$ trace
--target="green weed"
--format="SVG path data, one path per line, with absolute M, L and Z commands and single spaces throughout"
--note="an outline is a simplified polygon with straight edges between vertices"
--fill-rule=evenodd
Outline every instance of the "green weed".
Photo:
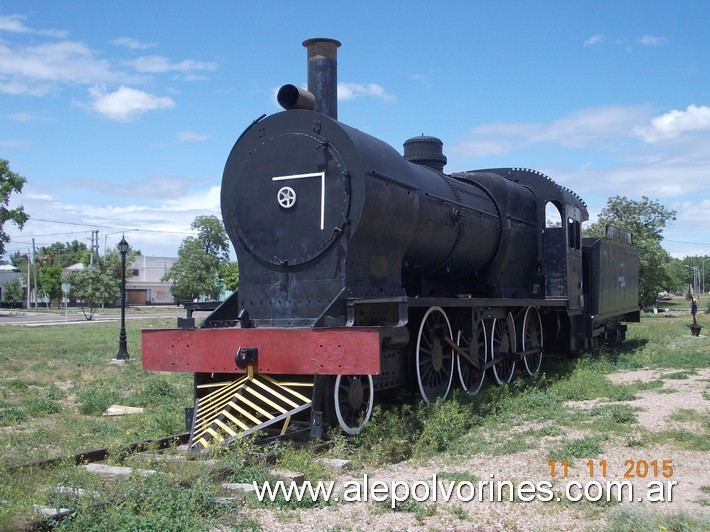
M 561 448 L 557 448 L 550 451 L 548 458 L 557 462 L 561 462 L 565 459 L 570 465 L 573 463 L 572 458 L 594 458 L 604 451 L 601 444 L 601 439 L 598 435 L 581 438 L 567 441 Z
M 79 413 L 86 415 L 102 415 L 108 407 L 117 402 L 118 394 L 113 390 L 104 386 L 90 386 L 78 392 L 77 401 L 79 405 Z
M 689 379 L 690 373 L 691 372 L 674 372 L 672 373 L 662 374 L 662 378 L 674 380 L 682 380 Z
M 633 386 L 616 384 L 612 383 L 605 375 L 614 368 L 608 361 L 602 360 L 580 359 L 571 374 L 556 381 L 550 385 L 550 391 L 563 401 L 577 401 L 604 398 L 613 401 L 625 401 L 634 399 Z
M 0 426 L 9 426 L 24 422 L 27 418 L 27 416 L 23 409 L 17 407 L 12 405 L 7 405 L 9 406 L 0 407 Z
M 453 443 L 465 434 L 477 423 L 478 418 L 473 410 L 470 402 L 461 395 L 456 394 L 450 401 L 438 401 L 434 404 L 425 406 L 421 404 L 418 410 L 418 415 L 423 424 L 422 431 L 413 446 L 413 456 L 424 457 L 447 450 L 451 447 Z
M 149 531 L 170 530 L 175 531 L 204 529 L 206 523 L 215 522 L 226 510 L 216 504 L 216 494 L 212 483 L 199 479 L 189 486 L 174 485 L 162 473 L 148 476 L 134 475 L 120 483 L 124 495 L 118 503 L 96 507 L 79 499 L 79 511 L 70 519 L 62 521 L 55 529 L 60 530 L 79 530 L 92 531 L 115 530 L 144 530 Z
M 644 532 L 652 530 L 661 531 L 683 531 L 706 530 L 710 529 L 710 515 L 691 515 L 685 512 L 670 514 L 655 512 L 633 506 L 617 506 L 609 511 L 606 519 L 607 523 L 606 529 L 612 532 Z
M 28 417 L 33 418 L 38 418 L 57 413 L 61 411 L 61 406 L 54 400 L 43 398 L 36 398 L 38 399 L 33 399 L 27 402 L 25 406 L 25 411 Z

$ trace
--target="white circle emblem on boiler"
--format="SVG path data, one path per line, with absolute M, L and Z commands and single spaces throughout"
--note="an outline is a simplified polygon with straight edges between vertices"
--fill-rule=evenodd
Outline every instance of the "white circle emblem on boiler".
M 296 201 L 296 194 L 292 187 L 284 186 L 278 192 L 277 196 L 277 200 L 280 206 L 287 209 L 291 208 L 295 205 Z

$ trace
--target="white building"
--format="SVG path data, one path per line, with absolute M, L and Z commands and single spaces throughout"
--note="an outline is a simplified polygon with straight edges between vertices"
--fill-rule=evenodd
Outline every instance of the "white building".
M 174 257 L 154 257 L 139 255 L 135 259 L 130 267 L 127 267 L 126 276 L 126 301 L 128 305 L 157 305 L 174 304 L 175 300 L 170 292 L 172 282 L 164 282 L 160 280 L 178 259 Z
M 19 269 L 11 265 L 0 265 L 0 303 L 4 302 L 4 285 L 14 279 L 18 279 L 23 286 L 24 286 L 22 274 Z

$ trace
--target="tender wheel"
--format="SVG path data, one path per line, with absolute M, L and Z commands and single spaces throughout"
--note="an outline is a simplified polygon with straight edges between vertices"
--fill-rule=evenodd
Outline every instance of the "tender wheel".
M 423 318 L 418 332 L 415 357 L 417 381 L 422 398 L 428 403 L 432 403 L 438 398 L 444 399 L 448 394 L 452 382 L 454 362 L 453 349 L 443 341 L 445 337 L 452 338 L 452 333 L 450 323 L 444 311 L 439 307 L 430 307 Z
M 492 359 L 496 359 L 501 353 L 509 353 L 515 351 L 516 339 L 514 323 L 512 315 L 509 313 L 506 319 L 494 319 L 492 325 L 492 331 L 490 345 L 490 350 Z M 492 365 L 493 375 L 498 384 L 510 383 L 513 379 L 516 364 L 515 360 L 507 359 Z
M 335 417 L 343 431 L 352 435 L 358 434 L 369 420 L 373 411 L 374 399 L 374 388 L 372 375 L 357 375 L 353 376 L 339 375 L 334 379 L 333 396 L 333 404 Z
M 540 352 L 534 355 L 530 355 L 523 357 L 523 359 L 527 373 L 531 376 L 537 375 L 541 366 L 543 355 L 542 351 L 543 347 L 543 335 L 542 324 L 539 312 L 535 307 L 528 307 L 525 313 L 523 322 L 522 345 L 522 351 L 533 349 L 540 349 Z
M 457 344 L 463 349 L 467 351 L 473 359 L 478 361 L 479 367 L 477 368 L 463 357 L 458 354 L 456 358 L 459 380 L 462 387 L 465 392 L 470 395 L 475 395 L 482 387 L 485 377 L 485 364 L 488 360 L 487 336 L 485 325 L 478 312 L 474 312 L 472 318 L 472 327 L 470 332 L 463 333 L 459 333 Z

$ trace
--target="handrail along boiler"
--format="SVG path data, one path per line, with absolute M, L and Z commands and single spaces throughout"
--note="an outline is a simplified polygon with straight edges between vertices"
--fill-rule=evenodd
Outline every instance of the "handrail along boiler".
M 187 319 L 179 329 L 143 331 L 143 363 L 146 370 L 194 372 L 196 402 L 191 425 L 191 448 L 200 449 L 280 422 L 285 432 L 291 419 L 311 407 L 312 432 L 319 433 L 323 416 L 349 433 L 357 433 L 370 417 L 376 391 L 409 386 L 429 402 L 446 397 L 454 383 L 475 394 L 488 376 L 499 383 L 510 382 L 518 370 L 534 375 L 539 371 L 544 354 L 576 354 L 597 349 L 602 342 L 622 340 L 628 321 L 638 321 L 638 255 L 627 232 L 614 230 L 602 239 L 581 239 L 581 225 L 588 217 L 586 206 L 578 196 L 537 171 L 511 167 L 444 174 L 446 160 L 440 139 L 423 135 L 405 141 L 403 155 L 382 141 L 337 120 L 337 40 L 315 38 L 304 42 L 308 60 L 308 91 L 286 84 L 277 96 L 285 111 L 257 120 L 239 137 L 226 162 L 221 189 L 222 217 L 240 263 L 240 287 L 197 328 Z

